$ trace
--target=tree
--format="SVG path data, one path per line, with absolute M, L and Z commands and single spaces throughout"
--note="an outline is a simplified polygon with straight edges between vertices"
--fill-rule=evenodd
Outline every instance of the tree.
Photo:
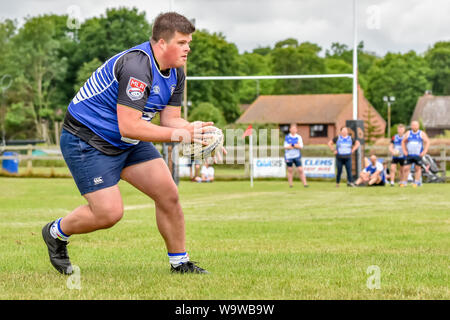
M 88 19 L 82 24 L 78 33 L 78 39 L 79 43 L 75 55 L 74 63 L 77 63 L 79 68 L 83 62 L 91 61 L 96 58 L 103 62 L 120 52 L 149 40 L 151 35 L 151 24 L 147 21 L 145 11 L 139 12 L 137 8 L 128 8 L 123 7 L 119 8 L 111 8 L 106 10 L 106 14 Z
M 413 51 L 403 54 L 397 53 L 388 53 L 384 58 L 377 61 L 368 72 L 368 76 L 369 86 L 367 91 L 367 97 L 372 104 L 382 115 L 386 116 L 387 112 L 387 106 L 383 99 L 384 96 L 395 96 L 396 100 L 391 109 L 392 123 L 400 122 L 405 123 L 409 122 L 418 99 L 425 91 L 432 86 L 428 79 L 431 72 L 424 58 L 418 55 Z
M 7 91 L 12 83 L 13 79 L 11 74 L 12 70 L 9 68 L 10 64 L 8 63 L 11 56 L 11 52 L 12 48 L 11 44 L 11 40 L 16 30 L 16 22 L 11 20 L 0 21 L 0 126 L 1 142 L 4 146 L 6 138 L 6 123 L 5 125 L 7 110 L 7 106 L 6 101 Z
M 266 55 L 265 56 L 254 53 L 245 53 L 239 56 L 239 64 L 240 75 L 247 75 L 251 76 L 258 75 L 270 75 L 272 69 L 270 56 Z M 251 103 L 256 99 L 258 95 L 264 94 L 262 95 L 272 94 L 275 80 L 242 80 L 239 92 L 239 103 Z
M 278 42 L 271 54 L 273 70 L 274 74 L 284 75 L 295 74 L 321 74 L 325 73 L 325 65 L 322 59 L 317 54 L 322 50 L 318 45 L 307 42 L 302 43 L 298 45 L 295 39 L 286 39 L 286 40 Z M 280 80 L 275 83 L 274 89 L 274 93 L 279 94 L 294 94 L 317 93 L 319 92 L 318 81 L 310 79 L 305 80 L 301 79 L 289 79 L 287 80 Z
M 66 17 L 53 15 L 45 15 L 36 17 L 27 18 L 25 23 L 18 33 L 11 39 L 14 46 L 11 63 L 15 71 L 15 80 L 13 86 L 16 95 L 15 102 L 23 102 L 23 108 L 31 108 L 30 113 L 39 136 L 43 138 L 42 123 L 47 124 L 53 120 L 55 113 L 55 109 L 59 106 L 61 95 L 57 88 L 57 84 L 61 82 L 65 76 L 67 68 L 67 58 L 60 56 L 59 50 L 62 44 L 62 39 L 66 36 L 61 30 L 61 26 L 66 22 Z
M 206 103 L 200 103 L 192 112 L 189 117 L 189 121 L 210 121 L 214 122 L 214 126 L 219 127 L 223 127 L 226 123 L 225 119 L 221 111 L 216 107 L 210 103 L 204 102 Z
M 433 47 L 428 50 L 425 56 L 427 62 L 432 70 L 429 78 L 432 82 L 432 91 L 434 95 L 450 95 L 450 41 L 444 41 L 435 43 Z
M 237 48 L 234 44 L 227 42 L 224 36 L 219 33 L 210 33 L 205 30 L 201 30 L 194 33 L 187 65 L 188 75 L 197 76 L 217 76 L 236 75 L 239 71 L 239 56 Z M 195 110 L 195 106 L 202 102 L 209 102 L 221 110 L 224 115 L 227 122 L 231 122 L 237 119 L 240 113 L 238 105 L 239 97 L 239 81 L 223 80 L 225 81 L 188 81 L 188 99 L 192 101 L 194 106 L 192 110 Z
M 76 82 L 73 88 L 77 92 L 85 83 L 96 69 L 100 67 L 103 63 L 95 57 L 94 59 L 88 62 L 83 63 L 83 64 L 79 69 L 77 73 L 76 80 Z
M 325 78 L 320 80 L 320 91 L 323 93 L 347 93 L 352 92 L 352 79 L 348 78 Z M 325 68 L 325 74 L 345 74 L 352 73 L 352 65 L 343 60 L 330 57 L 324 58 Z

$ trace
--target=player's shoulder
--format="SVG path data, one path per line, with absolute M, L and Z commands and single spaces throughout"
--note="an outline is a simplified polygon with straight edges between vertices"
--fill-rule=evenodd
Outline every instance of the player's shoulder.
M 126 53 L 121 57 L 118 59 L 123 61 L 121 62 L 128 68 L 135 68 L 150 67 L 151 68 L 150 58 L 147 53 L 141 50 L 133 50 Z

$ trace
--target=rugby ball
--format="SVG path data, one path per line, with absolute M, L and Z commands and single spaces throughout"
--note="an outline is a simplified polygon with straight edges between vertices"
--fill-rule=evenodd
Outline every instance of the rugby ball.
M 214 156 L 216 149 L 218 148 L 220 149 L 223 145 L 224 138 L 222 130 L 216 127 L 211 126 L 205 128 L 213 128 L 213 130 L 207 134 L 212 136 L 206 139 L 207 145 L 203 145 L 198 142 L 182 143 L 182 151 L 184 156 L 188 157 L 192 160 L 201 160 L 205 159 L 210 156 Z

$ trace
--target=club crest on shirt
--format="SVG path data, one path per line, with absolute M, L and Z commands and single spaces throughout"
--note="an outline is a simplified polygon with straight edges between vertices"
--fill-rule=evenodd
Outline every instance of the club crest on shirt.
M 155 94 L 159 94 L 160 92 L 160 87 L 158 85 L 154 85 L 153 87 L 153 91 Z
M 131 76 L 127 86 L 126 92 L 129 98 L 134 101 L 141 99 L 144 95 L 145 88 L 147 87 L 147 84 L 142 81 L 137 79 Z

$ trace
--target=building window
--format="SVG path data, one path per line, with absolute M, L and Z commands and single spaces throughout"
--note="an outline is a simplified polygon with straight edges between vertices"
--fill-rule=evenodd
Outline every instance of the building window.
M 310 125 L 310 137 L 327 137 L 328 135 L 328 127 L 329 126 L 320 124 L 321 125 Z

